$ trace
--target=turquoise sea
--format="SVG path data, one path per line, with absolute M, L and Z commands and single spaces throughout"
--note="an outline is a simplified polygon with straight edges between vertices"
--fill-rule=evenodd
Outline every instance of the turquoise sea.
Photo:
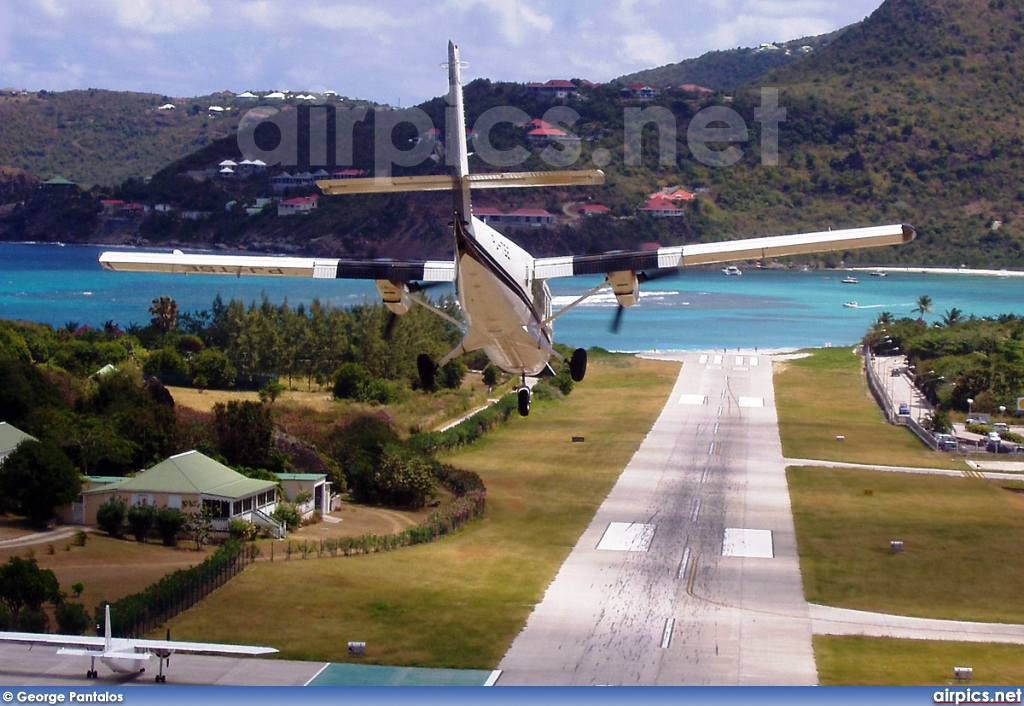
M 611 293 L 605 293 L 555 321 L 556 340 L 575 346 L 596 346 L 620 351 L 732 348 L 779 349 L 851 344 L 858 341 L 882 310 L 897 317 L 908 316 L 922 294 L 933 298 L 934 313 L 925 317 L 929 322 L 939 320 L 944 312 L 957 307 L 966 315 L 989 316 L 1011 313 L 1024 314 L 1024 278 L 895 273 L 875 278 L 867 272 L 854 273 L 860 284 L 842 284 L 847 271 L 792 271 L 749 268 L 740 276 L 725 276 L 719 269 L 686 270 L 678 277 L 657 280 L 646 285 L 639 305 L 626 311 L 618 336 L 608 331 L 616 306 Z M 378 300 L 373 282 L 212 276 L 111 273 L 101 270 L 96 257 L 107 247 L 0 243 L 0 318 L 29 320 L 61 327 L 70 321 L 97 327 L 109 319 L 122 326 L 148 323 L 151 300 L 164 294 L 177 300 L 181 311 L 208 309 L 216 295 L 253 302 L 265 294 L 273 303 L 307 304 L 316 297 L 340 307 Z M 600 282 L 598 276 L 550 281 L 557 309 Z M 843 307 L 846 301 L 857 301 L 859 308 Z

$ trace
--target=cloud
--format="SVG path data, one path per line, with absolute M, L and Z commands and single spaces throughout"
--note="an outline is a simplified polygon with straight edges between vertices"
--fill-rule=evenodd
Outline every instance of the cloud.
M 204 0 L 112 0 L 108 7 L 118 25 L 131 31 L 154 34 L 168 34 L 196 28 L 201 26 L 212 18 L 213 10 Z

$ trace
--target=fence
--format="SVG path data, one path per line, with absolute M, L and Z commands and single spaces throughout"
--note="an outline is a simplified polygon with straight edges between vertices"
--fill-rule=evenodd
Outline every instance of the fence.
M 209 557 L 199 565 L 185 570 L 179 570 L 161 579 L 139 593 L 124 597 L 111 605 L 111 633 L 118 637 L 137 637 L 153 629 L 191 607 L 231 579 L 254 561 L 260 551 L 253 545 L 230 540 L 223 544 Z M 103 606 L 96 609 L 97 625 L 103 624 Z

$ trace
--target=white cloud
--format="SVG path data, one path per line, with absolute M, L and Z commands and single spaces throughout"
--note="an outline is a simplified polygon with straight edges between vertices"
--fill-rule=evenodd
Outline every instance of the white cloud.
M 664 39 L 656 32 L 652 30 L 647 32 L 627 34 L 621 38 L 621 48 L 619 54 L 627 66 L 654 67 L 678 61 L 679 54 L 674 44 Z
M 123 28 L 139 32 L 158 34 L 174 33 L 199 27 L 211 19 L 214 10 L 203 0 L 113 0 L 110 9 L 117 23 Z

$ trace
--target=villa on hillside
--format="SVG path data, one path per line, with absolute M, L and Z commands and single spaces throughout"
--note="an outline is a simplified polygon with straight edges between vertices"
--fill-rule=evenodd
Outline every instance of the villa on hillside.
M 522 208 L 509 213 L 505 213 L 498 209 L 489 207 L 475 207 L 472 214 L 485 223 L 492 224 L 500 224 L 508 226 L 524 226 L 539 227 L 554 224 L 556 219 L 555 215 L 550 213 L 544 209 L 536 209 Z
M 0 465 L 9 456 L 22 441 L 31 440 L 36 442 L 37 439 L 6 422 L 0 422 Z
M 578 96 L 578 87 L 570 81 L 553 79 L 543 83 L 529 83 L 525 86 L 529 92 L 546 99 L 563 99 Z

